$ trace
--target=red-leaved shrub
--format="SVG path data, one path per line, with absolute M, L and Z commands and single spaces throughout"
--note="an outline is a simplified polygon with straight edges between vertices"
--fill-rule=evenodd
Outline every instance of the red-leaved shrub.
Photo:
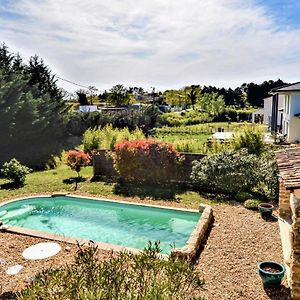
M 117 171 L 123 180 L 128 182 L 147 183 L 167 183 L 175 179 L 177 175 L 177 169 L 182 159 L 179 153 L 175 150 L 171 144 L 149 139 L 146 140 L 121 141 L 115 145 L 114 164 Z
M 69 151 L 66 153 L 67 159 L 67 165 L 73 170 L 77 172 L 79 178 L 80 175 L 81 174 L 79 174 L 82 167 L 89 165 L 90 161 L 90 155 L 81 150 L 77 151 L 75 150 L 71 150 L 73 151 Z

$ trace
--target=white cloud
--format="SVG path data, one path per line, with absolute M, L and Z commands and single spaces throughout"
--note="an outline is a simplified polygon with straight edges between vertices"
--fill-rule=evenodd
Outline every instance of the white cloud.
M 107 1 L 91 0 L 87 1 L 71 0 L 14 0 L 0 8 L 0 39 L 26 56 L 36 53 L 43 58 L 59 76 L 87 85 L 94 85 L 101 89 L 108 88 L 117 83 L 128 85 L 156 86 L 162 89 L 195 83 L 230 86 L 240 84 L 245 81 L 257 81 L 280 78 L 290 81 L 296 81 L 300 66 L 299 53 L 300 49 L 299 30 L 280 27 L 278 23 L 264 7 L 254 4 L 254 0 L 241 1 L 237 0 L 139 0 L 113 0 Z M 24 17 L 6 17 L 4 11 L 13 14 L 18 14 Z M 77 87 L 64 86 L 70 89 Z

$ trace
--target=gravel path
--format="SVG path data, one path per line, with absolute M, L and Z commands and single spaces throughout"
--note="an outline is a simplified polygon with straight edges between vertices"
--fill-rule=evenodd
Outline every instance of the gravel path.
M 205 288 L 204 295 L 206 300 L 225 299 L 233 299 L 237 300 L 242 299 L 252 300 L 273 299 L 288 299 L 289 292 L 286 286 L 286 281 L 283 282 L 283 286 L 279 289 L 264 289 L 260 278 L 257 272 L 257 263 L 264 260 L 274 260 L 279 262 L 283 262 L 281 243 L 279 233 L 279 227 L 277 222 L 266 222 L 260 217 L 259 213 L 247 210 L 241 206 L 220 205 L 213 208 L 215 220 L 205 248 L 201 254 L 198 264 L 198 267 L 201 271 L 205 280 Z
M 247 210 L 241 206 L 225 205 L 213 206 L 215 221 L 204 249 L 200 256 L 197 266 L 205 280 L 205 289 L 202 293 L 206 300 L 221 300 L 230 299 L 234 300 L 245 299 L 249 300 L 272 299 L 288 300 L 288 290 L 285 283 L 280 289 L 272 290 L 264 290 L 256 266 L 257 262 L 264 260 L 273 260 L 282 262 L 282 252 L 277 221 L 267 222 L 261 219 L 258 213 Z M 63 250 L 53 258 L 39 261 L 27 261 L 22 258 L 21 253 L 28 246 L 45 240 L 0 232 L 0 299 L 11 299 L 10 293 L 22 289 L 33 277 L 38 271 L 51 266 L 56 266 L 71 262 L 77 249 L 76 245 L 60 243 Z M 15 264 L 20 264 L 24 265 L 24 270 L 17 275 L 13 276 L 6 275 L 5 268 Z M 104 252 L 99 252 L 100 259 L 109 255 Z

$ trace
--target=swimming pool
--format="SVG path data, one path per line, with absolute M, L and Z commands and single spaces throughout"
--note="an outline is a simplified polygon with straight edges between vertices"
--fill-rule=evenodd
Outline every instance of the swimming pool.
M 41 231 L 59 235 L 109 244 L 123 246 L 136 249 L 143 249 L 151 241 L 159 240 L 162 253 L 169 254 L 173 246 L 180 248 L 185 246 L 201 217 L 201 213 L 196 211 L 183 210 L 171 208 L 161 208 L 156 206 L 144 205 L 139 205 L 102 199 L 94 199 L 75 196 L 44 196 L 40 197 L 33 197 L 14 201 L 0 206 L 0 219 L 3 223 L 15 227 Z

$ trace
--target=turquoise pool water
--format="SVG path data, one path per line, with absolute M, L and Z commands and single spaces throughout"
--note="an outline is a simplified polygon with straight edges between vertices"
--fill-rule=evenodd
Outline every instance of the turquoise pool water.
M 67 196 L 60 196 L 58 197 L 39 197 L 21 200 L 0 206 L 0 220 L 9 225 L 49 232 L 66 236 L 85 239 L 134 248 L 142 249 L 147 245 L 149 240 L 154 242 L 159 239 L 162 252 L 166 254 L 170 253 L 173 243 L 178 248 L 184 246 L 200 217 L 200 213 L 144 206 L 114 202 L 79 198 Z

